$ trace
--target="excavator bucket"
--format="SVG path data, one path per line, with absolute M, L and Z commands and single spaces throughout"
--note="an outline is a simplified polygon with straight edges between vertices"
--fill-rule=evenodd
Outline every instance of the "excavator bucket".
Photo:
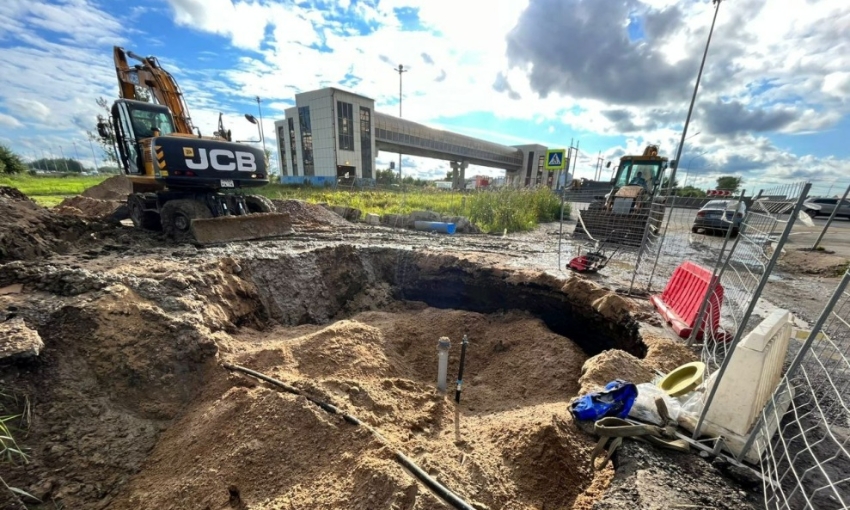
M 289 213 L 259 213 L 239 216 L 229 216 L 206 219 L 193 219 L 191 225 L 192 232 L 197 243 L 202 245 L 224 243 L 230 242 L 273 238 L 291 235 L 293 231 Z

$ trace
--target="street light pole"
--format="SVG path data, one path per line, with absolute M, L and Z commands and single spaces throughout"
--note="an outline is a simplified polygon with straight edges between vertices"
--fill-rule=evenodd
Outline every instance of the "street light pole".
M 94 162 L 95 167 L 95 171 L 98 171 L 98 165 L 97 160 L 93 146 L 92 140 L 90 139 L 89 138 L 90 147 L 92 154 L 92 155 Z
M 399 64 L 397 68 L 393 70 L 399 73 L 399 118 L 402 118 L 402 103 L 403 99 L 402 86 L 402 74 L 409 70 L 405 70 L 402 64 Z M 400 184 L 402 177 L 402 155 L 400 151 L 399 156 L 398 173 Z
M 264 154 L 266 154 L 266 147 L 264 135 L 263 124 L 263 118 L 261 106 L 261 100 L 259 96 L 256 96 L 256 100 L 258 105 L 259 117 L 259 132 L 263 147 Z
M 720 6 L 721 0 L 711 0 L 715 6 L 715 10 L 713 19 L 707 40 L 703 56 L 696 81 L 686 120 L 684 125 L 680 142 L 677 149 L 676 160 L 676 166 L 673 170 L 668 186 L 672 189 L 672 185 L 679 165 L 678 164 L 686 138 L 688 126 L 690 121 L 703 71 L 712 36 Z

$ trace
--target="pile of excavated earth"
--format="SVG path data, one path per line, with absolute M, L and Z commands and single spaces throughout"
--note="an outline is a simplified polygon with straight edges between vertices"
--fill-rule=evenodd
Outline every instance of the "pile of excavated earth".
M 164 244 L 158 252 L 152 236 L 105 220 L 43 209 L 16 192 L 0 187 L 0 212 L 13 220 L 0 225 L 0 385 L 2 410 L 24 414 L 16 423 L 19 442 L 29 450 L 29 463 L 2 467 L 3 481 L 32 495 L 18 497 L 0 489 L 0 508 L 163 509 L 433 509 L 450 507 L 395 460 L 398 451 L 477 509 L 540 509 L 665 508 L 709 502 L 716 508 L 748 508 L 753 495 L 739 490 L 696 455 L 670 454 L 630 445 L 630 462 L 595 471 L 589 461 L 596 438 L 580 428 L 566 411 L 572 398 L 620 377 L 639 384 L 694 358 L 689 349 L 665 338 L 641 335 L 635 318 L 639 305 L 582 278 L 561 279 L 539 273 L 483 264 L 473 257 L 386 248 L 358 248 L 338 243 L 299 253 L 287 251 L 285 239 L 275 257 L 220 255 Z M 458 371 L 462 335 L 469 338 L 461 403 L 435 389 L 438 337 L 450 337 L 449 382 Z M 286 200 L 276 205 L 304 224 L 328 226 L 343 219 L 321 207 Z M 298 390 L 300 396 L 224 367 L 228 363 L 260 371 Z M 149 247 L 143 256 L 131 249 L 86 258 L 92 246 L 106 242 Z M 358 426 L 321 408 L 303 395 L 356 417 L 367 426 Z

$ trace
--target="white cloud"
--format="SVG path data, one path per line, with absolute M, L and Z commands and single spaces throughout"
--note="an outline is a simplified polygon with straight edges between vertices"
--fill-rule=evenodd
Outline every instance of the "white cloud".
M 23 124 L 14 117 L 6 114 L 0 113 L 0 127 L 8 128 L 12 128 L 12 129 L 16 128 L 23 127 Z
M 667 155 L 675 149 L 713 10 L 709 1 L 684 3 L 671 0 L 621 0 L 637 13 L 653 13 L 659 23 L 646 23 L 647 40 L 634 43 L 634 60 L 619 62 L 606 77 L 579 68 L 578 80 L 619 80 L 648 52 L 657 50 L 663 64 L 682 68 L 681 81 L 654 101 L 638 103 L 600 98 L 590 99 L 561 81 L 544 100 L 528 76 L 538 67 L 563 56 L 552 48 L 563 39 L 569 52 L 582 52 L 581 41 L 570 41 L 570 33 L 543 34 L 544 24 L 534 24 L 535 39 L 551 52 L 544 59 L 511 67 L 507 57 L 508 35 L 520 23 L 528 5 L 564 4 L 569 12 L 571 0 L 387 0 L 372 2 L 336 1 L 328 14 L 295 2 L 275 3 L 262 0 L 167 0 L 169 16 L 185 30 L 221 35 L 223 48 L 211 47 L 189 56 L 164 43 L 158 50 L 164 63 L 180 81 L 196 124 L 206 133 L 215 129 L 219 110 L 238 139 L 255 139 L 257 129 L 242 118 L 241 113 L 256 113 L 255 95 L 263 97 L 267 145 L 273 146 L 273 122 L 297 92 L 343 83 L 350 74 L 360 79 L 353 89 L 376 100 L 379 111 L 397 114 L 398 76 L 392 68 L 400 62 L 410 69 L 404 76 L 404 116 L 429 125 L 445 124 L 444 119 L 485 111 L 501 119 L 533 121 L 540 127 L 534 133 L 493 133 L 486 125 L 466 130 L 442 126 L 503 144 L 545 142 L 536 137 L 568 137 L 580 133 L 628 137 L 626 142 L 604 152 L 610 158 L 624 150 L 641 152 L 645 143 L 659 143 Z M 814 169 L 830 176 L 837 175 L 843 161 L 799 156 L 776 148 L 765 136 L 774 132 L 815 133 L 830 129 L 850 113 L 850 54 L 839 49 L 850 19 L 850 7 L 845 0 L 789 0 L 785 2 L 723 1 L 690 133 L 704 132 L 686 144 L 685 155 L 707 149 L 707 165 L 753 175 L 770 174 L 786 179 L 800 178 L 799 168 Z M 5 44 L 0 56 L 0 127 L 11 127 L 8 117 L 49 139 L 65 129 L 78 138 L 97 112 L 92 100 L 99 95 L 114 97 L 114 78 L 108 46 L 138 36 L 127 25 L 150 32 L 140 37 L 148 48 L 152 38 L 167 36 L 124 18 L 103 13 L 92 0 L 60 0 L 52 4 L 8 0 L 0 3 L 0 43 Z M 414 8 L 425 30 L 403 31 L 394 9 Z M 412 169 L 425 176 L 445 171 L 446 163 L 412 158 Z M 616 27 L 599 31 L 602 44 L 621 38 L 627 19 L 615 19 Z M 359 24 L 335 21 L 348 9 L 372 25 L 368 35 L 361 35 Z M 592 169 L 598 147 L 588 147 L 578 164 Z M 239 55 L 235 66 L 217 67 L 217 55 Z M 138 8 L 125 16 L 136 19 L 146 13 Z M 587 20 L 597 28 L 613 20 Z M 46 31 L 53 35 L 50 43 L 41 34 Z

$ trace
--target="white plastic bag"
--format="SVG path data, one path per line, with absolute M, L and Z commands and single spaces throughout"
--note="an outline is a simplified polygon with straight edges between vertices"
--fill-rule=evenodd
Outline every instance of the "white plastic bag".
M 673 421 L 678 421 L 681 405 L 679 401 L 669 396 L 662 389 L 651 383 L 636 384 L 638 395 L 629 413 L 629 417 L 642 421 L 662 426 L 666 425 L 657 411 L 655 400 L 660 397 L 664 400 L 670 417 Z

